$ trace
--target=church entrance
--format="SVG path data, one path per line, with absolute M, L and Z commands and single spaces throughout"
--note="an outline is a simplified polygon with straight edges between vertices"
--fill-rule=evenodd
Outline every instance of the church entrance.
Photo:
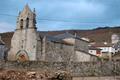
M 25 50 L 21 50 L 17 52 L 16 56 L 16 60 L 22 62 L 30 60 L 29 59 L 29 57 L 26 51 Z

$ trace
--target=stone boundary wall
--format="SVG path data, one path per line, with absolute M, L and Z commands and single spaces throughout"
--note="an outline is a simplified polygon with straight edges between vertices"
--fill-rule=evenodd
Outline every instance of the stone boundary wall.
M 120 61 L 104 62 L 77 62 L 79 63 L 75 62 L 51 62 L 35 61 L 21 62 L 17 62 L 13 61 L 15 62 L 10 61 L 4 62 L 6 61 L 0 61 L 0 69 L 7 69 L 22 70 L 31 70 L 35 71 L 48 70 L 56 71 L 60 70 L 63 71 L 67 71 L 74 77 L 85 77 L 85 76 L 87 77 L 94 76 L 98 77 L 103 76 L 120 76 Z
M 104 77 L 73 77 L 72 80 L 120 80 L 120 76 L 106 76 Z

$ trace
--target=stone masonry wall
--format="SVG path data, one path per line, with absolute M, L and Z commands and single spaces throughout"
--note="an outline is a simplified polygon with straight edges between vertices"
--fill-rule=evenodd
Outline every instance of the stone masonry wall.
M 64 71 L 68 71 L 66 72 L 72 73 L 70 74 L 74 77 L 80 77 L 97 76 L 95 77 L 104 76 L 120 76 L 120 64 L 119 60 L 118 62 L 80 62 L 82 63 L 78 62 L 80 63 L 68 62 L 46 62 L 38 61 L 22 62 L 23 63 L 19 62 L 7 62 L 1 61 L 0 64 L 0 68 L 3 69 L 8 69 L 23 70 L 33 70 L 38 71 L 45 70 L 60 71 L 58 70 Z
M 75 50 L 80 50 L 88 52 L 88 47 L 89 43 L 85 41 L 77 39 L 75 39 Z
M 45 54 L 45 60 L 48 61 L 55 62 L 53 61 L 60 62 L 73 61 L 74 57 L 74 46 L 67 45 L 59 43 L 58 43 L 47 41 L 46 45 Z

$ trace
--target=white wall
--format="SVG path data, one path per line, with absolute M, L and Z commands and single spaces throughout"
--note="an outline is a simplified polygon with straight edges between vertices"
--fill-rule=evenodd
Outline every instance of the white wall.
M 103 50 L 100 51 L 104 53 L 106 52 L 107 54 L 107 52 L 114 53 L 115 51 L 115 49 L 111 47 L 97 47 Z
M 89 50 L 90 55 L 91 54 L 96 55 L 97 51 L 95 50 Z

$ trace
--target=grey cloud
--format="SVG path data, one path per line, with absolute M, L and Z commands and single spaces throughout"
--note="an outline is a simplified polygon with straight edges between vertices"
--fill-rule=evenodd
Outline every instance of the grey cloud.
M 35 8 L 36 8 L 37 16 L 37 18 L 42 19 L 50 19 L 47 21 L 37 20 L 38 25 L 39 27 L 40 25 L 39 30 L 57 30 L 58 28 L 63 29 L 74 29 L 72 28 L 79 29 L 84 28 L 84 29 L 97 27 L 98 26 L 111 26 L 120 25 L 120 4 L 119 6 L 120 0 L 33 0 L 2 0 L 0 4 L 0 13 L 6 13 L 16 15 L 18 15 L 18 11 L 21 11 L 26 3 L 28 3 L 32 9 Z M 0 20 L 1 21 L 5 22 L 9 22 L 10 24 L 15 25 L 16 19 L 17 18 L 7 17 L 2 16 Z M 59 20 L 57 21 L 50 21 L 51 19 Z M 64 20 L 67 21 L 69 22 L 64 22 Z M 43 25 L 44 27 L 44 28 L 42 27 Z

